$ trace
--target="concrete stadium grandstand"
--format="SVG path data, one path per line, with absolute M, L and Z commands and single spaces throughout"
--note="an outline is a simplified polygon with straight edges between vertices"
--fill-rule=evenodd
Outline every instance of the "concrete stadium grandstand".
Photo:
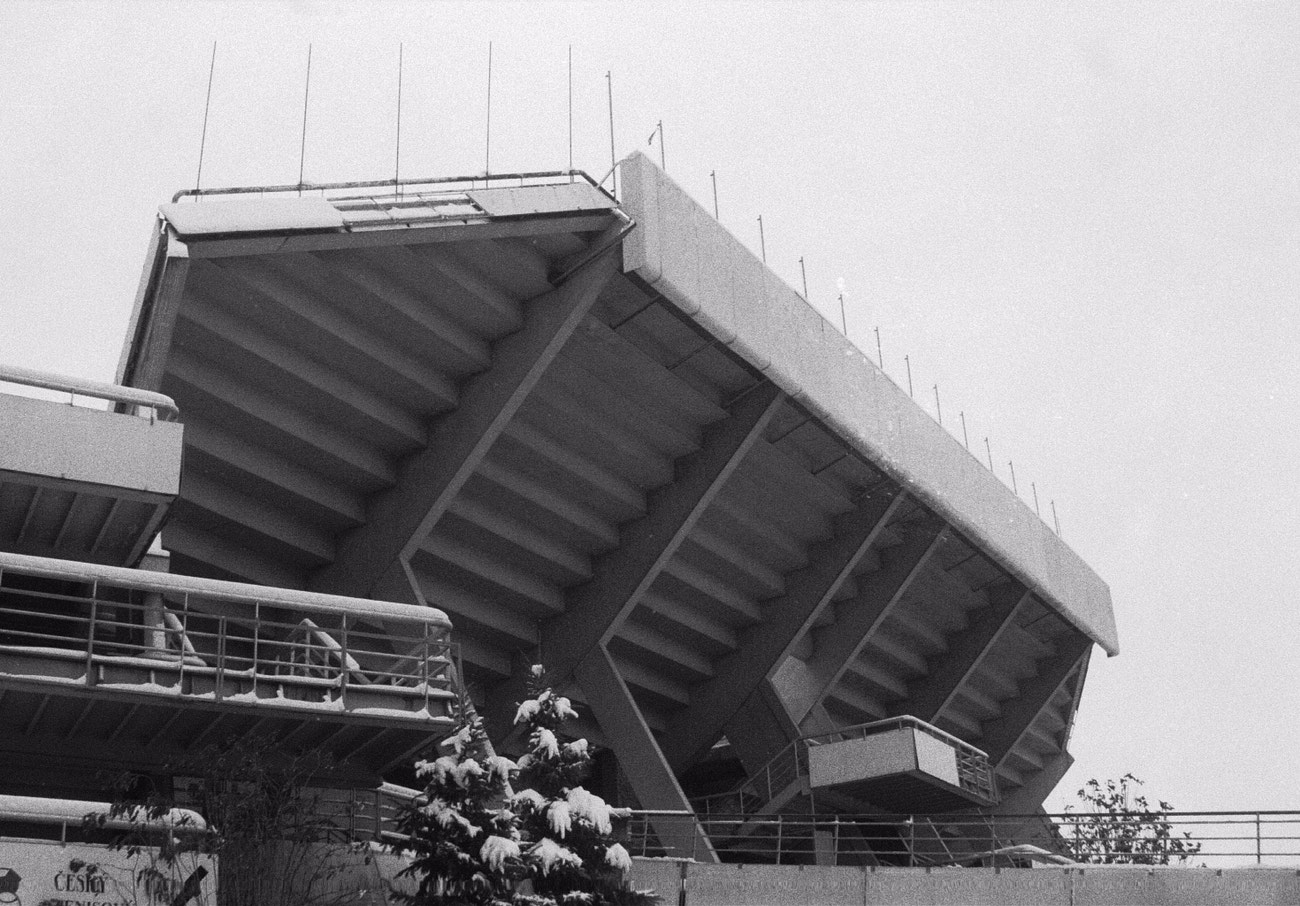
M 580 708 L 583 733 L 602 747 L 597 792 L 644 811 L 662 849 L 726 860 L 743 821 L 724 833 L 673 814 L 1030 815 L 1070 765 L 1067 743 L 1093 648 L 1119 651 L 1108 587 L 1019 499 L 835 329 L 641 154 L 618 165 L 618 198 L 580 172 L 185 193 L 160 210 L 115 385 L 72 385 L 10 369 L 4 378 L 110 399 L 110 411 L 0 395 L 7 432 L 0 450 L 0 749 L 15 766 L 0 781 L 11 794 L 99 795 L 88 762 L 160 771 L 173 755 L 234 734 L 271 733 L 287 747 L 323 747 L 348 766 L 355 791 L 409 779 L 409 762 L 450 727 L 457 689 L 467 690 L 500 750 L 512 752 L 511 721 L 530 664 L 540 661 Z M 907 847 L 980 848 L 967 832 L 944 833 L 941 820 Z M 866 861 L 888 850 L 862 835 L 855 844 Z

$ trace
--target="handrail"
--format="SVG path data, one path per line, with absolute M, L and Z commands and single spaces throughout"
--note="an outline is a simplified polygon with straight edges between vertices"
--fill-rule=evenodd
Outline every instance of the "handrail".
M 0 679 L 110 687 L 155 695 L 204 698 L 247 706 L 355 712 L 420 723 L 451 722 L 455 651 L 446 617 L 434 609 L 387 603 L 0 553 L 0 645 L 5 659 Z M 11 581 L 32 576 L 58 580 L 49 584 Z
M 970 750 L 979 755 L 988 758 L 987 752 L 912 715 L 899 715 L 881 720 L 847 726 L 833 731 L 803 735 L 800 738 L 816 745 L 829 741 L 838 741 L 851 738 L 862 738 L 895 728 L 911 727 L 960 749 Z
M 0 794 L 0 821 L 34 824 L 47 824 L 80 827 L 88 815 L 110 815 L 113 806 L 108 803 L 91 801 L 56 799 L 20 795 Z M 193 810 L 182 808 L 172 808 L 156 817 L 147 817 L 137 807 L 115 817 L 107 817 L 102 827 L 114 830 L 130 830 L 142 827 L 163 828 L 182 833 L 206 831 L 207 825 L 202 816 Z
M 173 203 L 188 197 L 196 200 L 210 196 L 298 192 L 317 192 L 390 187 L 397 189 L 418 185 L 444 185 L 483 182 L 485 186 L 492 181 L 539 179 L 553 179 L 565 177 L 579 177 L 597 189 L 601 186 L 583 170 L 565 170 L 488 174 L 464 176 L 314 183 L 283 184 L 271 186 L 250 186 L 179 190 L 173 195 Z
M 0 364 L 0 382 L 69 393 L 75 396 L 84 396 L 132 406 L 152 408 L 162 421 L 173 421 L 179 416 L 179 410 L 173 399 L 160 393 L 108 383 L 78 378 L 7 364 Z
M 975 861 L 1007 866 L 1042 854 L 1028 852 L 1024 847 L 1044 847 L 1080 864 L 1220 866 L 1281 864 L 1292 868 L 1300 858 L 1300 811 L 1293 810 L 1236 811 L 997 814 L 980 811 L 931 816 L 887 814 L 740 814 L 685 817 L 710 839 L 725 862 L 779 864 L 863 865 L 864 849 L 886 866 L 960 866 Z M 692 858 L 694 853 L 674 850 L 659 839 L 646 818 L 649 813 L 637 811 L 633 813 L 625 846 L 633 856 Z
M 255 602 L 295 611 L 326 613 L 339 616 L 362 617 L 425 624 L 445 630 L 451 629 L 451 623 L 444 612 L 435 608 L 313 592 L 109 566 L 97 564 L 0 552 L 0 574 L 10 571 L 32 576 L 64 580 L 101 581 L 143 591 L 197 595 L 222 601 Z

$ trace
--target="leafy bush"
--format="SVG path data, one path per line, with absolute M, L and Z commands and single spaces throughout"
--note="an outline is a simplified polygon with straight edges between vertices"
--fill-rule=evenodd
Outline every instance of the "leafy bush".
M 1108 780 L 1103 784 L 1095 779 L 1090 780 L 1076 793 L 1086 809 L 1077 813 L 1070 807 L 1065 808 L 1073 817 L 1062 831 L 1072 855 L 1077 861 L 1102 864 L 1164 865 L 1185 862 L 1200 852 L 1201 844 L 1192 840 L 1190 832 L 1177 832 L 1169 818 L 1175 807 L 1161 800 L 1153 810 L 1145 796 L 1130 797 L 1130 786 L 1141 786 L 1143 782 L 1130 773 L 1116 780 Z

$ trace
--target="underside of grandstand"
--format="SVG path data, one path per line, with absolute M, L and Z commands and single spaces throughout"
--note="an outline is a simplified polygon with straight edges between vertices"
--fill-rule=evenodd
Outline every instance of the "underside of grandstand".
M 1118 651 L 1108 588 L 1033 512 L 851 344 L 643 156 L 621 162 L 618 199 L 580 172 L 186 193 L 160 210 L 115 385 L 60 382 L 10 369 L 0 379 L 110 400 L 108 411 L 0 394 L 0 416 L 15 429 L 0 445 L 0 750 L 18 766 L 0 792 L 57 795 L 94 792 L 85 763 L 158 770 L 173 755 L 231 735 L 270 734 L 286 747 L 323 747 L 348 766 L 358 791 L 407 778 L 410 760 L 451 726 L 457 690 L 468 691 L 500 750 L 512 751 L 511 721 L 530 664 L 540 661 L 580 709 L 582 733 L 605 750 L 596 784 L 604 796 L 644 810 L 737 816 L 724 833 L 652 816 L 662 847 L 722 859 L 749 817 L 795 812 L 865 815 L 1031 814 L 1070 765 L 1067 743 L 1094 645 Z

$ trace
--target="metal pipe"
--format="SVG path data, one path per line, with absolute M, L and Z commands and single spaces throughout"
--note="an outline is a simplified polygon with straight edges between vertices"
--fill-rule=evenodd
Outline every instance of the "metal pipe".
M 202 197 L 218 195 L 279 193 L 296 192 L 301 188 L 312 191 L 327 191 L 349 189 L 384 188 L 393 186 L 395 181 L 390 179 L 378 180 L 311 183 L 262 186 L 246 186 L 180 190 L 173 195 L 172 201 L 177 202 L 184 197 Z M 542 179 L 575 176 L 579 176 L 596 188 L 600 185 L 583 170 L 554 170 L 550 171 L 522 172 L 491 174 L 487 180 Z M 443 185 L 459 183 L 473 184 L 484 179 L 483 175 L 473 176 L 462 176 L 397 179 L 397 184 L 402 186 L 419 185 Z
M 0 382 L 4 382 L 101 399 L 122 404 L 148 407 L 154 409 L 163 421 L 172 421 L 179 415 L 178 407 L 172 398 L 163 394 L 119 385 L 77 378 L 11 365 L 0 364 Z
M 346 614 L 429 624 L 448 630 L 453 627 L 444 612 L 436 608 L 313 592 L 109 566 L 91 563 L 0 552 L 0 571 L 61 580 L 94 581 L 138 590 L 186 595 L 193 594 L 217 600 L 248 603 L 257 601 L 294 611 L 316 611 L 339 615 Z

